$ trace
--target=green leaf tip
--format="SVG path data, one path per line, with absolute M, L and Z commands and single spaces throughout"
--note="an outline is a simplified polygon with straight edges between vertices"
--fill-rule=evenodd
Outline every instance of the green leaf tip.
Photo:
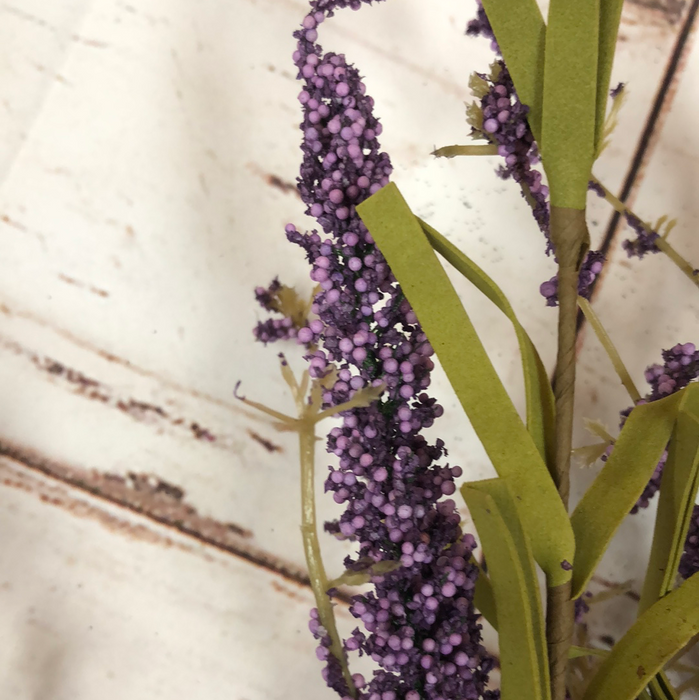
M 601 149 L 605 136 L 606 108 L 612 70 L 623 4 L 623 0 L 599 0 L 600 4 L 599 11 L 599 38 L 597 91 L 595 133 L 596 148 Z
M 574 563 L 573 598 L 579 597 L 584 591 L 598 563 L 621 522 L 630 511 L 644 489 L 665 449 L 673 429 L 683 392 L 679 392 L 663 399 L 635 407 L 627 419 L 610 456 L 602 470 L 585 494 L 571 516 L 571 522 L 576 538 L 576 557 Z
M 607 658 L 603 661 L 584 694 L 584 700 L 634 700 L 663 668 L 699 631 L 699 607 L 695 604 L 699 596 L 699 575 L 695 575 L 649 608 L 615 646 Z
M 529 107 L 528 121 L 535 139 L 540 143 L 542 124 L 542 107 L 545 45 L 546 39 L 546 27 L 536 0 L 483 0 L 483 5 L 506 64 L 511 75 L 520 101 Z
M 526 408 L 526 425 L 541 455 L 548 465 L 553 461 L 555 450 L 555 409 L 553 393 L 547 371 L 533 343 L 518 319 L 508 299 L 495 282 L 474 262 L 452 243 L 423 220 L 418 219 L 433 249 L 456 269 L 499 309 L 512 323 L 518 342 L 521 356 L 525 386 Z
M 596 117 L 600 11 L 599 0 L 550 0 L 545 47 L 542 132 L 540 144 L 543 164 L 548 177 L 552 206 L 582 209 L 586 206 L 587 188 L 596 149 Z
M 650 558 L 639 605 L 642 612 L 672 589 L 675 581 L 686 538 L 699 484 L 699 396 L 699 384 L 691 384 L 686 387 L 672 435 L 667 459 L 662 476 Z

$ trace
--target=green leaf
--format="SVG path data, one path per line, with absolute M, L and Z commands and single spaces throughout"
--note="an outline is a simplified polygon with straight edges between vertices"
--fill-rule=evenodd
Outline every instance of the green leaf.
M 471 562 L 478 567 L 478 577 L 476 581 L 473 602 L 476 609 L 491 625 L 496 631 L 498 628 L 497 615 L 496 611 L 495 600 L 492 585 L 488 576 L 483 569 L 474 558 Z
M 474 429 L 499 475 L 506 478 L 518 497 L 523 522 L 531 539 L 534 556 L 548 576 L 551 587 L 570 581 L 570 572 L 563 568 L 564 560 L 571 561 L 575 546 L 568 516 L 540 453 L 513 405 L 452 285 L 416 218 L 410 210 L 395 184 L 391 183 L 358 206 L 357 210 L 401 285 L 440 361 Z
M 695 575 L 650 607 L 621 639 L 600 666 L 587 689 L 583 700 L 633 700 L 665 665 L 675 655 L 699 632 L 699 606 L 695 603 L 699 597 L 699 575 Z
M 597 443 L 576 448 L 572 452 L 573 459 L 580 465 L 588 468 L 594 465 L 606 452 L 612 442 L 605 442 L 601 443 Z
M 569 657 L 570 659 L 589 656 L 595 656 L 604 657 L 608 656 L 610 652 L 607 650 L 595 648 L 590 648 L 571 645 L 569 652 Z
M 575 534 L 576 546 L 573 581 L 573 598 L 577 598 L 583 593 L 592 574 L 622 520 L 630 511 L 648 482 L 670 438 L 683 392 L 679 392 L 666 398 L 635 407 L 629 416 L 604 467 L 573 512 L 571 522 Z
M 552 207 L 584 209 L 586 204 L 587 188 L 595 151 L 600 9 L 599 0 L 551 0 L 546 33 L 541 150 L 543 164 L 548 177 Z
M 678 694 L 670 683 L 664 671 L 660 671 L 649 683 L 647 690 L 652 700 L 679 700 Z
M 402 565 L 400 561 L 386 560 L 378 562 L 370 561 L 357 562 L 363 565 L 361 569 L 351 570 L 346 570 L 338 577 L 328 582 L 328 591 L 332 588 L 336 588 L 341 585 L 350 586 L 360 586 L 371 582 L 373 578 L 382 576 L 395 570 L 399 569 Z
M 546 27 L 536 0 L 483 0 L 483 5 L 508 69 L 512 77 L 520 101 L 529 107 L 528 122 L 536 140 L 540 143 L 541 129 L 544 65 L 544 54 L 546 39 Z
M 583 422 L 586 430 L 606 442 L 613 442 L 613 438 L 604 425 L 598 420 L 583 418 Z
M 543 700 L 549 697 L 549 685 L 544 619 L 533 556 L 522 526 L 515 499 L 503 478 L 465 484 L 461 491 L 476 525 L 488 563 L 495 602 L 498 611 L 501 670 L 501 689 L 504 698 L 516 697 L 520 700 Z
M 611 74 L 616 46 L 621 15 L 623 0 L 600 0 L 598 71 L 596 109 L 595 139 L 596 149 L 600 146 L 603 135 Z
M 432 247 L 504 313 L 513 325 L 518 341 L 521 355 L 525 386 L 527 427 L 540 453 L 548 465 L 555 457 L 555 401 L 548 374 L 533 343 L 517 318 L 508 300 L 502 291 L 488 275 L 460 250 L 427 223 L 418 219 Z
M 650 559 L 639 605 L 641 613 L 672 589 L 682 555 L 699 483 L 699 401 L 699 384 L 690 384 L 685 390 L 672 436 L 667 460 L 662 477 Z

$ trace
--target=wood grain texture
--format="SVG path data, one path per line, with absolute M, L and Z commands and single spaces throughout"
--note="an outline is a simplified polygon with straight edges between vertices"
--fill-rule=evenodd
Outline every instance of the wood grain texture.
M 255 345 L 250 329 L 262 315 L 254 306 L 252 289 L 279 274 L 285 283 L 310 291 L 304 255 L 283 240 L 287 221 L 311 226 L 293 189 L 299 159 L 292 33 L 306 9 L 301 0 L 172 1 L 26 0 L 0 3 L 0 130 L 0 387 L 0 629 L 12 642 L 0 646 L 0 695 L 26 700 L 188 697 L 264 700 L 291 693 L 327 698 L 306 626 L 311 597 L 304 585 L 295 440 L 243 412 L 232 394 L 239 378 L 247 395 L 281 409 L 290 404 L 276 364 L 276 350 Z M 456 242 L 501 285 L 550 367 L 554 351 L 555 315 L 542 305 L 537 285 L 553 275 L 553 263 L 542 256 L 544 244 L 515 187 L 498 180 L 488 159 L 436 162 L 427 155 L 436 146 L 466 140 L 463 101 L 468 99 L 467 74 L 493 60 L 486 42 L 466 40 L 462 31 L 474 8 L 458 0 L 441 0 L 434 6 L 409 0 L 383 3 L 356 13 L 342 13 L 322 27 L 321 44 L 355 60 L 376 100 L 398 180 L 414 211 Z M 623 179 L 681 23 L 682 9 L 627 2 L 614 78 L 632 86 L 614 142 L 597 172 L 613 188 Z M 455 283 L 520 411 L 525 409 L 517 346 L 508 326 L 459 280 Z M 468 429 L 444 376 L 437 370 L 432 388 L 447 410 L 439 431 L 469 480 L 493 475 L 482 449 Z M 638 374 L 648 360 L 645 352 L 696 326 L 694 311 L 669 317 L 650 299 L 644 308 L 647 333 L 636 330 L 619 349 Z M 608 392 L 611 380 L 594 348 L 583 351 L 581 413 L 613 423 L 624 397 Z M 658 146 L 659 171 L 671 174 L 675 158 L 691 173 L 696 136 L 682 125 L 692 142 L 677 153 L 677 125 Z M 631 294 L 647 295 L 667 279 L 653 259 L 637 266 Z M 347 546 L 327 538 L 329 575 L 338 575 Z M 679 207 L 695 206 L 684 179 L 664 193 Z M 592 234 L 599 236 L 610 215 L 603 203 L 594 202 Z M 630 267 L 615 258 L 616 278 L 627 285 Z M 320 518 L 338 513 L 330 499 L 320 499 Z M 610 300 L 630 293 L 609 277 Z M 629 308 L 610 309 L 621 328 Z M 341 625 L 351 630 L 352 620 L 341 606 Z M 681 290 L 671 282 L 663 303 Z M 319 446 L 319 491 L 325 455 Z

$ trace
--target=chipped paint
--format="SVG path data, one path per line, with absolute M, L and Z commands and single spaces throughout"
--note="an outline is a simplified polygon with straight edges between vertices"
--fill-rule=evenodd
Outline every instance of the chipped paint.
M 160 387 L 168 388 L 227 410 L 236 414 L 248 414 L 243 408 L 237 404 L 181 384 L 157 373 L 139 366 L 126 359 L 109 352 L 77 336 L 68 330 L 52 323 L 34 313 L 14 307 L 5 301 L 0 300 L 0 313 L 7 316 L 25 320 L 49 330 L 78 348 L 88 352 L 108 362 L 126 368 L 138 376 L 156 381 Z
M 61 273 L 57 277 L 64 282 L 82 289 L 85 289 L 98 296 L 105 298 L 109 296 L 109 292 L 92 285 L 80 281 Z
M 18 488 L 35 495 L 47 504 L 63 508 L 80 517 L 89 517 L 117 532 L 163 546 L 173 546 L 173 539 L 153 529 L 155 524 L 171 528 L 182 534 L 272 572 L 297 585 L 311 587 L 306 571 L 275 556 L 252 544 L 253 533 L 233 523 L 219 521 L 199 514 L 195 508 L 185 502 L 183 490 L 152 475 L 130 474 L 126 477 L 82 468 L 52 460 L 31 449 L 0 440 L 0 483 L 7 487 Z M 149 525 L 134 524 L 107 512 L 65 488 L 71 487 L 138 514 L 153 522 Z M 334 600 L 349 604 L 350 594 L 342 590 L 335 593 Z M 55 485 L 33 476 L 32 471 L 38 472 L 56 481 Z M 190 547 L 188 551 L 199 552 L 198 548 Z
M 261 436 L 253 430 L 249 429 L 247 431 L 250 437 L 261 445 L 269 452 L 282 452 L 283 448 L 280 446 Z
M 160 406 L 132 397 L 119 395 L 115 389 L 89 376 L 50 357 L 41 355 L 15 341 L 0 335 L 0 346 L 18 355 L 28 358 L 36 368 L 47 373 L 55 381 L 59 382 L 76 394 L 115 408 L 138 422 L 174 429 L 179 433 L 185 432 L 197 440 L 215 444 L 226 449 L 238 450 L 233 440 L 229 437 L 222 440 L 209 429 L 202 426 L 199 422 L 179 416 L 175 416 Z

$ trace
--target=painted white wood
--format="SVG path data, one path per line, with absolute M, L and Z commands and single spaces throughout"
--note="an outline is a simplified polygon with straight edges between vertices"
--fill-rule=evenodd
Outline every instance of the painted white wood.
M 95 510 L 134 521 L 124 509 L 60 484 L 59 479 L 82 483 L 124 503 L 128 491 L 146 512 L 171 524 L 162 537 L 179 538 L 177 527 L 199 532 L 217 545 L 213 566 L 190 541 L 186 549 L 132 541 L 105 528 L 100 518 L 79 519 L 10 484 L 0 489 L 4 501 L 0 567 L 13 592 L 0 634 L 33 639 L 35 661 L 0 661 L 0 691 L 18 698 L 158 697 L 171 696 L 266 698 L 281 692 L 324 694 L 305 624 L 310 598 L 303 589 L 293 601 L 269 584 L 286 580 L 239 558 L 233 550 L 301 577 L 304 564 L 298 531 L 298 483 L 294 440 L 243 414 L 232 393 L 238 379 L 248 397 L 291 411 L 276 364 L 276 348 L 255 345 L 250 329 L 263 313 L 254 307 L 252 289 L 278 275 L 287 283 L 311 291 L 303 255 L 283 240 L 286 222 L 311 225 L 291 188 L 298 168 L 298 121 L 291 32 L 304 14 L 305 4 L 295 0 L 174 1 L 24 0 L 0 5 L 0 127 L 7 136 L 0 145 L 0 443 L 17 457 L 49 471 L 51 478 L 6 462 L 4 468 L 87 499 Z M 491 159 L 433 161 L 432 147 L 467 140 L 463 105 L 470 71 L 485 70 L 492 57 L 486 42 L 462 37 L 473 7 L 459 0 L 403 1 L 342 13 L 322 27 L 321 42 L 327 50 L 343 51 L 360 67 L 384 125 L 383 144 L 394 160 L 395 178 L 415 210 L 460 245 L 501 284 L 550 366 L 554 353 L 555 313 L 543 305 L 537 286 L 555 273 L 552 261 L 543 257 L 544 243 L 514 185 L 497 180 Z M 619 346 L 639 381 L 645 365 L 678 333 L 696 329 L 696 305 L 687 313 L 671 302 L 694 292 L 658 258 L 628 265 L 616 253 L 597 303 L 604 322 L 620 332 Z M 615 140 L 595 170 L 615 188 L 622 182 L 679 29 L 661 12 L 627 2 L 615 78 L 629 83 L 629 96 Z M 689 69 L 646 175 L 648 214 L 668 200 L 677 208 L 696 206 L 688 184 L 696 163 Z M 520 410 L 524 405 L 516 343 L 506 323 L 459 280 L 460 292 Z M 586 337 L 582 353 L 579 401 L 582 413 L 613 424 L 625 398 L 592 338 Z M 491 470 L 443 376 L 437 373 L 432 389 L 449 411 L 436 428 L 469 478 L 488 476 Z M 106 472 L 125 478 L 129 472 L 154 475 L 184 491 L 182 502 L 139 492 L 133 479 L 107 489 Z M 626 547 L 626 558 L 609 563 L 609 577 L 638 576 L 641 558 Z M 139 634 L 150 641 L 172 619 L 168 656 L 133 644 Z M 611 211 L 594 200 L 592 234 L 599 241 Z M 78 620 L 92 614 L 107 631 L 94 643 Z M 345 545 L 327 541 L 328 567 L 338 574 Z M 675 236 L 681 249 L 692 247 L 690 213 Z M 52 586 L 65 586 L 55 621 L 47 610 Z M 290 677 L 276 685 L 266 661 L 275 658 Z M 648 522 L 636 519 L 625 536 L 643 540 Z M 91 594 L 67 595 L 77 576 Z M 232 588 L 240 616 L 225 617 Z M 322 518 L 337 512 L 329 499 L 321 499 Z M 637 312 L 644 316 L 644 335 L 629 323 Z M 327 459 L 319 448 L 319 486 Z M 108 669 L 107 656 L 119 659 L 120 669 Z M 35 632 L 44 617 L 53 632 Z M 293 366 L 302 367 L 298 351 L 290 350 Z M 49 686 L 33 686 L 44 676 L 55 678 Z M 251 433 L 273 444 L 271 453 Z M 69 652 L 54 652 L 66 638 Z

